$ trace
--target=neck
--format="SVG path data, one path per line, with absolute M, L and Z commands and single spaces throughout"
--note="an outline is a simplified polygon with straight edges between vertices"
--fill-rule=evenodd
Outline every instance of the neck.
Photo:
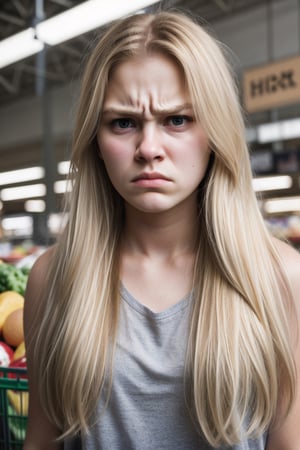
M 170 258 L 185 254 L 194 254 L 198 231 L 197 209 L 195 208 L 191 211 L 181 210 L 179 215 L 177 211 L 171 210 L 160 213 L 155 213 L 151 214 L 140 212 L 127 205 L 126 214 L 123 247 L 124 252 L 133 254 L 141 254 L 147 256 L 155 256 L 159 258 Z

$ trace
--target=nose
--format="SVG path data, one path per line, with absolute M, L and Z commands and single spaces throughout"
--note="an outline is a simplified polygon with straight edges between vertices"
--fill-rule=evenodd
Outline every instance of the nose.
M 155 160 L 161 161 L 163 158 L 164 151 L 163 153 L 162 141 L 161 136 L 157 127 L 155 123 L 149 123 L 145 124 L 138 135 L 136 146 L 135 160 L 140 161 L 144 161 L 149 162 Z

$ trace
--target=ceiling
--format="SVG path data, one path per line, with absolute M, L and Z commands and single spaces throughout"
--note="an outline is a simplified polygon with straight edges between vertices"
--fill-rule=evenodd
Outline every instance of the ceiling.
M 46 19 L 82 3 L 82 0 L 1 0 L 0 5 L 0 40 L 4 39 L 35 24 L 38 17 Z M 79 72 L 83 56 L 90 42 L 93 31 L 69 41 L 47 49 L 46 56 L 45 80 L 49 85 L 65 83 L 74 78 Z M 42 74 L 39 64 L 39 56 L 33 56 L 1 69 L 0 70 L 0 107 L 21 97 L 34 95 Z M 191 11 L 211 24 L 227 15 L 231 15 L 267 2 L 268 0 L 261 1 L 257 0 L 164 0 L 158 3 L 161 8 L 176 8 L 187 11 Z M 155 5 L 152 9 L 158 8 Z
M 74 80 L 81 75 L 82 62 L 89 48 L 94 36 L 99 30 L 91 32 L 56 46 L 47 48 L 46 53 L 46 63 L 44 77 L 39 67 L 39 55 L 33 56 L 4 68 L 0 69 L 0 107 L 4 108 L 18 99 L 35 96 L 40 80 L 45 80 L 49 86 L 69 84 L 70 79 Z M 4 39 L 34 25 L 38 14 L 37 7 L 43 4 L 44 14 L 44 20 L 84 2 L 81 0 L 0 0 L 0 40 Z M 163 0 L 148 10 L 156 10 L 158 4 L 160 9 L 174 8 L 189 12 L 212 25 L 229 15 L 240 14 L 259 6 L 270 6 L 271 2 L 275 3 L 280 0 Z M 10 149 L 1 149 L 2 170 L 12 170 L 17 160 L 20 167 L 29 167 L 41 159 L 41 142 L 33 142 L 28 149 L 22 142 L 12 153 Z M 13 214 L 24 211 L 24 200 L 5 202 L 5 214 Z M 65 142 L 56 144 L 56 151 L 65 152 Z M 299 188 L 298 177 L 295 185 Z M 56 155 L 57 160 L 61 159 L 60 155 Z M 299 173 L 294 176 L 299 177 Z

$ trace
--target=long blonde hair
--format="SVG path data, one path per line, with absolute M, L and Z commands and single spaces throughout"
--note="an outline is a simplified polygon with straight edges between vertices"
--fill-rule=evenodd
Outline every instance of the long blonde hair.
M 38 330 L 30 337 L 37 358 L 36 371 L 42 401 L 51 420 L 62 432 L 62 436 L 88 430 L 100 395 L 108 397 L 118 317 L 119 293 L 119 245 L 123 224 L 123 201 L 111 185 L 98 152 L 95 139 L 106 89 L 112 70 L 126 59 L 142 54 L 157 52 L 172 58 L 183 71 L 193 104 L 196 120 L 200 121 L 208 136 L 213 156 L 209 172 L 199 189 L 199 240 L 194 277 L 195 302 L 192 315 L 186 367 L 186 374 L 192 385 L 191 410 L 201 431 L 212 446 L 235 443 L 244 437 L 261 433 L 267 429 L 273 419 L 279 398 L 279 385 L 288 409 L 294 395 L 295 373 L 285 309 L 288 304 L 289 289 L 278 257 L 260 214 L 252 187 L 251 174 L 243 121 L 235 83 L 219 43 L 191 19 L 174 12 L 136 15 L 114 23 L 104 33 L 91 54 L 83 79 L 73 143 L 71 176 L 73 188 L 68 205 L 69 221 L 60 239 L 52 262 L 42 315 L 32 329 Z

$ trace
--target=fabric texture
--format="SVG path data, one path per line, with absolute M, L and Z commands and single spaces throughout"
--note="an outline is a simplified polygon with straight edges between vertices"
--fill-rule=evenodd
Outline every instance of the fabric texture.
M 97 423 L 91 427 L 89 435 L 82 437 L 81 448 L 87 450 L 212 450 L 211 446 L 202 439 L 196 429 L 190 416 L 185 400 L 183 380 L 187 338 L 189 327 L 189 318 L 192 295 L 187 296 L 166 311 L 155 313 L 137 301 L 122 284 L 121 293 L 120 323 L 118 332 L 111 397 L 107 409 L 103 412 L 103 404 L 99 402 Z M 231 447 L 230 450 L 264 450 L 266 445 L 266 435 Z M 69 441 L 65 443 L 65 450 L 78 450 L 78 442 Z M 218 450 L 229 450 L 228 447 L 222 447 Z

